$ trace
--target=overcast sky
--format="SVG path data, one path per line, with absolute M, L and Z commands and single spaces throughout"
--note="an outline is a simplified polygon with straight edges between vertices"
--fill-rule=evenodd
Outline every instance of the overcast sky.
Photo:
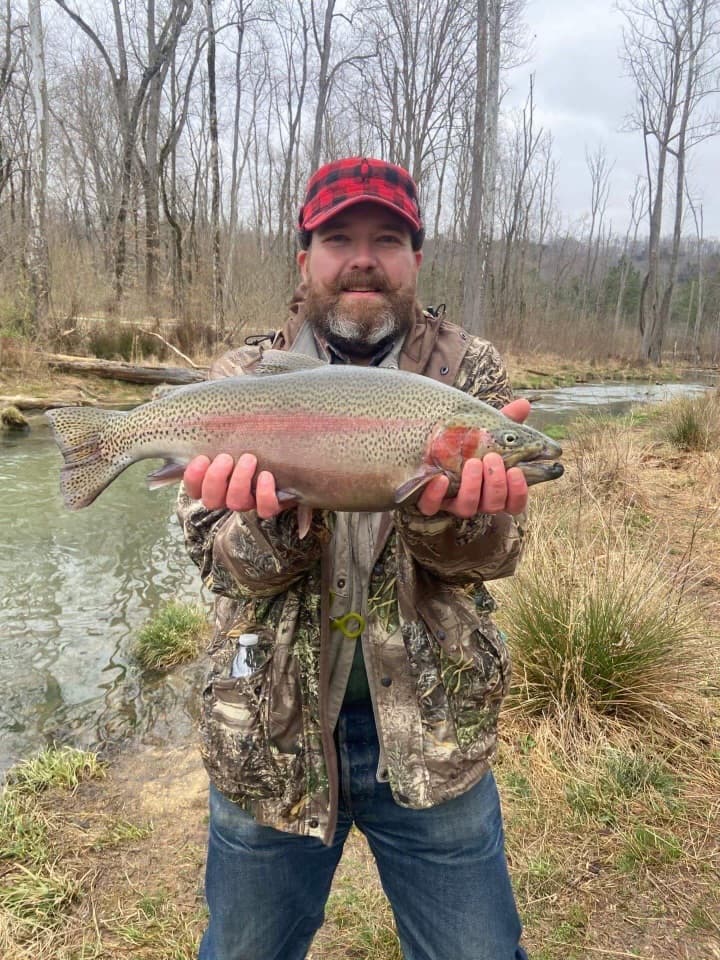
M 553 155 L 557 165 L 557 203 L 566 220 L 574 220 L 589 212 L 591 183 L 586 161 L 586 149 L 594 153 L 600 143 L 605 145 L 608 161 L 615 164 L 610 177 L 610 194 L 606 216 L 612 219 L 614 232 L 624 232 L 628 217 L 628 201 L 636 176 L 644 171 L 642 136 L 639 131 L 623 132 L 623 121 L 634 105 L 634 88 L 631 80 L 624 76 L 620 57 L 623 17 L 609 0 L 527 0 L 525 19 L 534 50 L 529 63 L 506 76 L 511 85 L 510 102 L 521 105 L 527 95 L 529 74 L 535 73 L 535 124 L 553 132 Z M 720 136 L 695 147 L 689 154 L 692 197 L 703 204 L 704 234 L 720 238 Z M 669 233 L 673 225 L 666 215 L 663 231 Z M 694 233 L 692 218 L 686 222 L 685 233 Z

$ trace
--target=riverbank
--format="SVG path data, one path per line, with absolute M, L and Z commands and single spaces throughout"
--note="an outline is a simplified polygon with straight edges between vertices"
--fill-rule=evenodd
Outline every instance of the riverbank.
M 522 666 L 516 666 L 517 689 L 504 712 L 496 773 L 504 805 L 511 868 L 532 960 L 584 960 L 633 956 L 651 960 L 716 960 L 720 957 L 720 642 L 718 638 L 720 599 L 720 458 L 717 444 L 689 451 L 669 441 L 662 411 L 571 432 L 564 479 L 533 489 L 533 534 L 520 572 L 552 569 L 546 588 L 561 579 L 578 612 L 590 578 L 577 579 L 577 570 L 593 569 L 602 589 L 651 574 L 647 591 L 658 585 L 678 618 L 691 606 L 696 620 L 688 620 L 685 668 L 657 678 L 654 696 L 664 695 L 658 712 L 641 720 L 593 712 L 578 702 L 536 713 L 527 709 Z M 205 917 L 201 894 L 207 788 L 193 735 L 169 746 L 134 741 L 107 755 L 106 775 L 84 778 L 75 789 L 51 788 L 5 805 L 0 823 L 0 955 L 5 960 L 120 960 L 192 960 Z M 313 948 L 313 960 L 401 960 L 390 917 L 364 839 L 353 834 L 334 884 L 325 923 Z M 492 586 L 501 601 L 499 617 L 514 646 L 520 637 L 515 624 L 505 621 L 516 586 L 532 589 L 532 582 L 514 579 Z M 626 573 L 609 567 L 607 558 L 618 558 Z M 31 853 L 26 843 L 29 836 L 38 837 Z
M 51 369 L 31 347 L 20 344 L 9 347 L 6 343 L 0 356 L 0 397 L 29 397 L 67 403 L 98 403 L 104 406 L 131 406 L 147 400 L 152 392 L 153 387 L 87 375 L 63 373 Z M 629 361 L 618 357 L 593 360 L 571 359 L 551 354 L 527 354 L 506 353 L 504 357 L 515 392 L 522 392 L 576 384 L 609 381 L 642 381 L 657 383 L 686 380 L 697 373 L 697 368 L 684 361 L 667 362 L 661 367 Z M 207 363 L 209 358 L 198 358 L 199 363 Z

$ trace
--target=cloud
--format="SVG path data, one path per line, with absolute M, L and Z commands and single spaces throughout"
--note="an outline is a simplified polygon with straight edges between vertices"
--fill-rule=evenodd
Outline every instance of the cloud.
M 529 33 L 533 38 L 533 56 L 529 63 L 509 73 L 508 106 L 521 106 L 526 100 L 530 73 L 535 75 L 536 128 L 540 125 L 553 134 L 553 154 L 558 166 L 557 193 L 559 207 L 568 220 L 577 220 L 589 211 L 591 182 L 585 155 L 604 144 L 609 163 L 614 163 L 608 209 L 615 231 L 624 231 L 629 214 L 628 201 L 636 176 L 644 173 L 643 141 L 640 131 L 627 131 L 627 119 L 635 106 L 635 90 L 621 60 L 623 16 L 613 3 L 597 0 L 531 0 L 526 9 L 525 18 Z M 700 145 L 690 152 L 690 175 L 692 195 L 703 203 L 706 235 L 720 236 L 720 196 L 714 187 L 720 165 L 720 137 Z

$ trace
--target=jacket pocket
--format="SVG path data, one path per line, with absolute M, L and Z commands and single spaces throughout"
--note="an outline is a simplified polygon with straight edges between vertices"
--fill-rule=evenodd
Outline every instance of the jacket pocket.
M 489 619 L 475 627 L 452 652 L 441 646 L 440 659 L 442 680 L 455 726 L 458 743 L 462 750 L 482 753 L 490 750 L 494 744 L 500 707 L 510 685 L 510 660 L 504 640 L 496 626 Z
M 254 800 L 283 797 L 300 761 L 302 724 L 299 686 L 293 664 L 288 661 L 285 649 L 276 648 L 258 670 L 249 676 L 233 678 L 217 672 L 210 677 L 203 693 L 201 721 L 201 750 L 209 776 L 221 792 L 232 799 Z M 279 669 L 283 674 L 276 683 L 274 677 Z

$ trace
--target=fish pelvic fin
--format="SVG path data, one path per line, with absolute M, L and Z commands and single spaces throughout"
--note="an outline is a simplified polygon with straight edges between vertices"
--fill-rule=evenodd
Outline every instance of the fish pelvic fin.
M 102 452 L 102 434 L 114 422 L 128 415 L 121 411 L 111 411 L 88 407 L 63 407 L 47 411 L 46 415 L 50 422 L 55 440 L 64 459 L 64 463 L 61 469 L 60 486 L 65 506 L 71 510 L 80 509 L 91 504 L 97 497 L 131 462 L 119 457 L 108 457 Z
M 183 477 L 186 466 L 188 461 L 184 461 L 167 459 L 162 466 L 147 476 L 147 485 L 150 490 L 155 490 L 180 481 Z

